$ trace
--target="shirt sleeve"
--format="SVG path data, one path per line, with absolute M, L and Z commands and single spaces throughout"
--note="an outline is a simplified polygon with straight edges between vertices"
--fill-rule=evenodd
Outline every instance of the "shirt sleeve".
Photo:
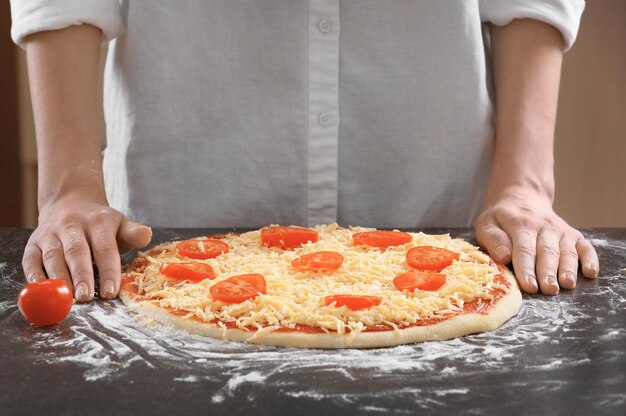
M 11 7 L 12 23 L 11 34 L 12 38 L 19 46 L 24 47 L 24 38 L 28 35 L 42 31 L 62 29 L 69 26 L 87 23 L 97 27 L 102 31 L 105 43 L 120 34 L 123 30 L 123 24 L 121 16 L 121 5 L 120 0 L 11 0 Z
M 538 20 L 551 25 L 558 29 L 562 34 L 565 41 L 564 50 L 567 51 L 572 47 L 576 38 L 581 18 L 585 5 L 585 0 L 479 0 L 481 20 L 484 22 L 489 22 L 498 26 L 502 26 L 506 25 L 515 19 L 528 18 Z

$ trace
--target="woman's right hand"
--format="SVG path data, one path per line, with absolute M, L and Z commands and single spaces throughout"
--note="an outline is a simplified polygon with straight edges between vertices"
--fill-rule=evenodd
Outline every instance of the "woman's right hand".
M 23 269 L 29 282 L 50 278 L 61 278 L 73 283 L 75 298 L 82 302 L 91 300 L 94 295 L 94 271 L 92 257 L 97 267 L 100 281 L 100 295 L 104 298 L 113 298 L 118 294 L 121 281 L 121 269 L 120 252 L 147 245 L 152 237 L 150 228 L 131 221 L 108 205 L 102 171 L 102 153 L 104 129 L 101 89 L 101 54 L 102 32 L 88 23 L 55 30 L 34 33 L 25 38 L 30 88 L 37 140 L 39 224 L 27 243 L 23 259 Z
M 121 282 L 121 263 L 120 254 L 130 249 L 144 247 L 150 242 L 152 234 L 151 229 L 144 225 L 131 221 L 120 212 L 109 207 L 107 203 L 96 198 L 89 198 L 77 191 L 40 207 L 39 225 L 31 236 L 25 248 L 22 264 L 27 281 L 32 282 L 48 278 L 61 278 L 73 284 L 75 298 L 80 302 L 90 301 L 94 296 L 94 272 L 92 256 L 98 271 L 100 282 L 100 297 L 109 299 L 116 297 L 119 291 Z

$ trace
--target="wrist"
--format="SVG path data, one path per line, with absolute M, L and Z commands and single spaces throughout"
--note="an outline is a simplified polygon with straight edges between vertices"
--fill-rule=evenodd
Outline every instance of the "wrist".
M 548 189 L 543 185 L 531 180 L 518 180 L 496 186 L 490 186 L 487 191 L 486 202 L 487 207 L 495 206 L 503 201 L 509 201 L 521 206 L 525 206 L 529 204 L 535 205 L 538 204 L 551 207 L 554 201 L 554 188 Z
M 541 198 L 552 203 L 554 199 L 555 188 L 554 171 L 554 161 L 552 151 L 539 143 L 527 143 L 531 140 L 515 140 L 513 135 L 508 135 L 506 141 L 500 138 L 496 141 L 496 149 L 487 189 L 487 203 L 493 200 L 498 200 L 504 197 L 514 197 L 518 195 Z M 528 134 L 528 138 L 536 138 L 536 135 Z M 517 143 L 517 146 L 511 146 L 511 142 Z M 522 146 L 523 142 L 528 146 Z
M 44 169 L 40 170 L 39 186 L 38 193 L 38 206 L 40 211 L 51 205 L 53 205 L 62 200 L 72 200 L 76 202 L 80 200 L 104 204 L 108 205 L 105 190 L 101 166 L 95 163 L 89 164 L 78 164 L 66 169 L 60 174 L 53 175 L 49 173 Z

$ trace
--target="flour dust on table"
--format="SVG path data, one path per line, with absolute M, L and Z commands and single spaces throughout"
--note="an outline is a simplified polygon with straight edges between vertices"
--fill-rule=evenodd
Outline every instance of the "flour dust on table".
M 578 338 L 577 321 L 585 314 L 578 306 L 563 298 L 531 297 L 524 302 L 518 316 L 494 332 L 469 336 L 448 341 L 432 342 L 381 349 L 361 350 L 310 350 L 229 343 L 183 332 L 156 322 L 133 318 L 119 302 L 99 302 L 88 305 L 75 305 L 71 319 L 56 327 L 35 330 L 30 334 L 37 357 L 47 363 L 70 362 L 82 368 L 84 380 L 91 382 L 106 382 L 129 376 L 135 366 L 144 366 L 155 370 L 166 369 L 177 375 L 170 380 L 175 383 L 208 383 L 216 387 L 210 392 L 212 401 L 218 403 L 234 398 L 240 389 L 262 390 L 265 383 L 279 383 L 286 397 L 332 400 L 344 402 L 375 402 L 377 397 L 413 396 L 434 406 L 445 401 L 447 396 L 468 394 L 472 388 L 444 388 L 445 382 L 457 382 L 478 373 L 503 373 L 515 365 L 517 355 L 526 353 L 529 346 L 554 345 L 568 338 Z M 434 387 L 406 387 L 399 389 L 392 384 L 387 391 L 339 392 L 331 385 L 305 383 L 297 375 L 304 372 L 360 384 L 371 378 L 383 379 L 402 374 L 413 376 L 428 373 Z M 534 363 L 530 370 L 541 371 L 552 368 L 565 368 L 584 364 L 590 360 L 583 350 L 576 354 L 569 354 Z M 611 329 L 605 336 L 613 338 L 620 329 Z

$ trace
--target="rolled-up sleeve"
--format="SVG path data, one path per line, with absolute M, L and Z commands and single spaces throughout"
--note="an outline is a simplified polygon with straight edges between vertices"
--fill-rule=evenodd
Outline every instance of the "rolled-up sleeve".
M 12 22 L 11 35 L 14 42 L 23 47 L 24 38 L 29 35 L 41 31 L 62 29 L 69 26 L 87 23 L 99 28 L 102 32 L 105 42 L 111 40 L 123 31 L 123 25 L 121 15 L 121 5 L 119 0 L 11 0 L 11 8 Z
M 572 47 L 576 38 L 581 18 L 585 5 L 585 0 L 479 0 L 481 19 L 484 22 L 489 22 L 499 26 L 506 25 L 515 19 L 528 18 L 538 20 L 551 25 L 558 29 L 562 34 L 565 42 L 564 49 L 566 51 Z

